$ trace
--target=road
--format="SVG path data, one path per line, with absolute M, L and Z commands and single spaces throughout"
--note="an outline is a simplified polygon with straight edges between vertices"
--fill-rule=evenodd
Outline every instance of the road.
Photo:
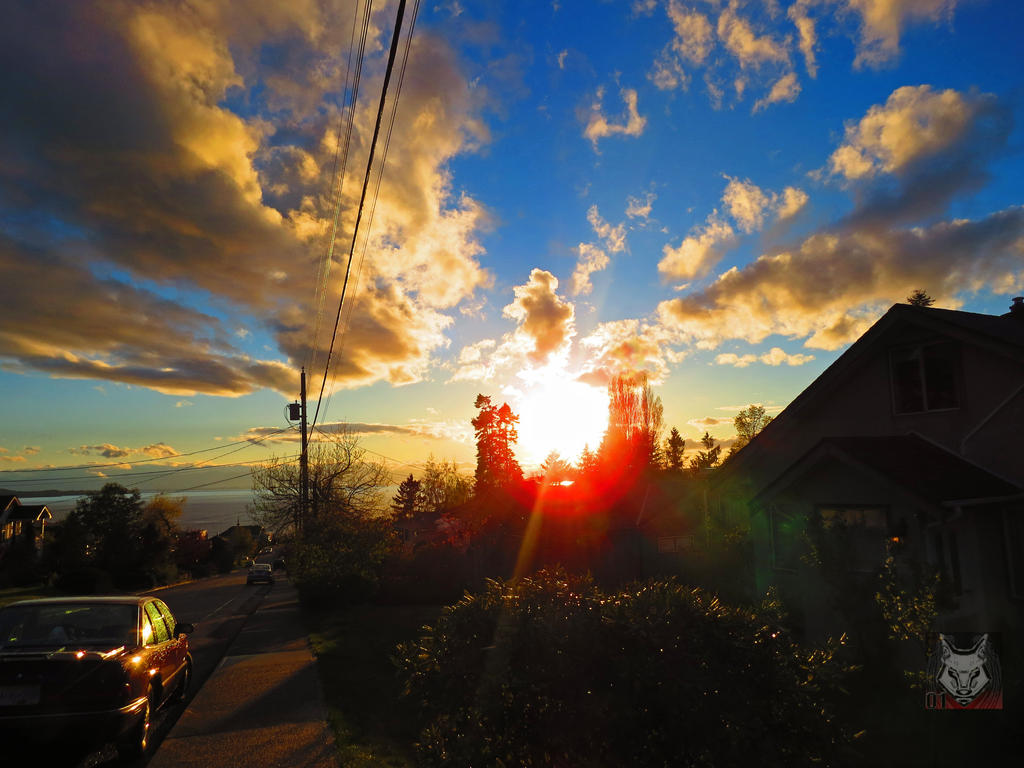
M 190 701 L 217 666 L 247 618 L 258 606 L 270 589 L 269 585 L 246 586 L 246 571 L 240 570 L 231 573 L 147 592 L 166 602 L 179 621 L 194 623 L 197 629 L 189 638 L 194 667 L 193 681 L 186 699 L 182 702 L 159 712 L 153 722 L 153 753 L 159 750 L 160 744 Z M 141 768 L 147 764 L 147 759 L 137 761 L 128 766 L 118 761 L 115 750 L 109 745 L 87 755 L 71 755 L 65 765 L 69 768 Z

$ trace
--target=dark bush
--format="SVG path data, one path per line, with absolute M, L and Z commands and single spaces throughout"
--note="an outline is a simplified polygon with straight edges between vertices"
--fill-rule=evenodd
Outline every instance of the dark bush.
M 454 602 L 462 596 L 470 581 L 470 565 L 468 556 L 454 547 L 446 544 L 431 544 L 413 551 L 394 554 L 385 559 L 380 591 L 376 602 L 395 604 L 441 605 Z
M 56 585 L 59 590 L 71 594 L 91 594 L 109 592 L 114 588 L 110 576 L 106 572 L 94 567 L 85 567 L 62 574 L 58 578 Z
M 727 765 L 793 766 L 837 764 L 848 737 L 833 721 L 824 696 L 840 674 L 831 651 L 807 651 L 793 642 L 770 605 L 754 611 L 729 608 L 710 595 L 666 580 L 639 584 L 613 594 L 603 594 L 588 580 L 544 572 L 515 583 L 489 582 L 486 590 L 446 609 L 435 627 L 428 627 L 418 643 L 399 646 L 397 658 L 410 700 L 421 705 L 422 729 L 418 746 L 423 766 L 714 766 Z

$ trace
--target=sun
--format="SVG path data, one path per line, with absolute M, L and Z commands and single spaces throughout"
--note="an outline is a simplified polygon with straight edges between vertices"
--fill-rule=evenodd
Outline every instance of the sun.
M 553 450 L 566 460 L 576 462 L 586 445 L 596 451 L 606 427 L 608 419 L 608 399 L 606 391 L 572 379 L 568 373 L 563 371 L 549 372 L 543 379 L 532 382 L 520 396 L 511 398 L 513 409 L 519 416 L 517 455 L 523 465 L 540 464 Z

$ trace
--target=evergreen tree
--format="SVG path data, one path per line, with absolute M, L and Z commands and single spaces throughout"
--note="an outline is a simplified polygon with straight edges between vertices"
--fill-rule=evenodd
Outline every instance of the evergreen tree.
M 590 450 L 589 446 L 585 445 L 577 464 L 577 471 L 579 476 L 583 479 L 589 479 L 595 477 L 599 471 L 599 458 L 596 452 Z
M 708 468 L 714 467 L 718 462 L 721 450 L 721 445 L 718 445 L 716 440 L 706 431 L 700 442 L 705 450 L 698 452 L 696 456 L 691 459 L 690 468 L 696 472 Z
M 506 403 L 499 407 L 492 404 L 490 397 L 479 394 L 474 405 L 480 411 L 472 421 L 477 442 L 476 490 L 478 494 L 495 489 L 504 488 L 522 480 L 523 475 L 522 470 L 514 454 L 513 447 L 518 438 L 516 426 L 519 418 Z
M 681 435 L 677 429 L 673 427 L 667 440 L 666 438 L 664 452 L 666 468 L 672 471 L 681 471 L 684 467 L 684 460 L 685 440 Z
M 931 296 L 921 289 L 915 289 L 906 299 L 907 303 L 913 306 L 925 307 L 929 307 L 933 305 L 935 301 Z
M 397 492 L 392 500 L 391 507 L 395 514 L 399 518 L 410 519 L 414 517 L 416 512 L 417 501 L 420 491 L 421 484 L 410 474 L 399 486 Z
M 545 481 L 555 483 L 570 479 L 572 474 L 572 467 L 568 462 L 561 458 L 560 454 L 556 451 L 551 451 L 540 467 L 541 472 Z

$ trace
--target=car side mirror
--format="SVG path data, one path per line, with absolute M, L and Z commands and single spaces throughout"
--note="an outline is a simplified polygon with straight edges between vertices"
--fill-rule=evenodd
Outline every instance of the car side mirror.
M 188 635 L 194 633 L 195 628 L 194 624 L 190 623 L 178 623 L 176 626 L 176 633 L 179 635 Z

